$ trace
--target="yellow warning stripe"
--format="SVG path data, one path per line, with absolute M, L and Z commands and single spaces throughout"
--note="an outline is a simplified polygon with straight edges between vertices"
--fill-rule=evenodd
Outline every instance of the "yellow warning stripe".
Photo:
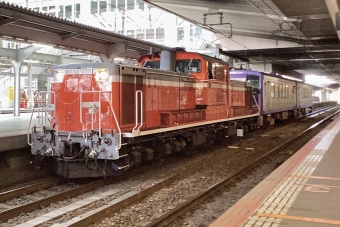
M 293 175 L 289 177 L 300 178 L 305 178 L 318 179 L 333 180 L 340 180 L 340 178 L 326 177 L 311 176 L 303 176 Z
M 255 215 L 261 217 L 273 218 L 290 220 L 299 221 L 312 222 L 319 223 L 336 225 L 340 225 L 340 221 L 334 220 L 323 219 L 317 218 L 301 217 L 297 216 L 293 216 L 277 214 L 259 213 L 259 212 Z

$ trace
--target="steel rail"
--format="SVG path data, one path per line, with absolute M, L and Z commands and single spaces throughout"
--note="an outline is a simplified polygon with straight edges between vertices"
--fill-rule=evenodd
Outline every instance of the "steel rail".
M 231 176 L 226 178 L 210 187 L 206 190 L 200 193 L 189 200 L 178 206 L 162 216 L 161 216 L 144 227 L 165 226 L 170 224 L 180 216 L 187 212 L 192 206 L 198 204 L 198 202 L 202 200 L 211 196 L 217 192 L 232 180 L 242 175 L 246 172 L 252 169 L 260 163 L 266 158 L 270 155 L 274 153 L 278 150 L 281 149 L 299 138 L 306 133 L 310 131 L 319 125 L 330 119 L 334 116 L 340 113 L 340 110 L 339 110 L 327 117 L 314 124 L 293 138 L 278 146 L 263 155 L 256 160 L 252 163 L 248 164 L 245 168 L 235 173 Z
M 94 222 L 106 217 L 109 214 L 111 214 L 131 204 L 139 201 L 143 198 L 150 195 L 155 192 L 160 190 L 163 188 L 168 186 L 175 181 L 195 172 L 197 172 L 204 164 L 199 161 L 183 166 L 177 169 L 173 175 L 166 178 L 157 183 L 151 185 L 142 190 L 138 191 L 131 191 L 109 202 L 105 205 L 99 207 L 95 209 L 92 209 L 88 212 L 84 213 L 80 216 L 70 219 L 69 221 L 58 224 L 52 225 L 55 227 L 60 226 L 65 227 L 86 226 L 90 225 Z M 189 171 L 183 173 L 182 170 L 183 168 Z M 56 219 L 56 217 L 53 218 Z
M 42 207 L 45 207 L 51 204 L 65 199 L 74 197 L 87 192 L 94 190 L 103 186 L 106 184 L 103 180 L 99 180 L 94 182 L 77 187 L 73 189 L 69 190 L 44 198 L 40 200 L 35 201 L 19 206 L 9 209 L 3 210 L 5 211 L 0 212 L 0 222 L 2 222 L 14 217 L 18 216 L 22 213 L 26 213 L 31 212 Z
M 176 180 L 181 178 L 190 173 L 183 173 L 177 170 L 175 174 L 169 177 L 140 191 L 132 191 L 117 198 L 100 207 L 91 210 L 67 221 L 59 224 L 55 224 L 52 226 L 87 226 L 103 218 L 107 217 L 108 214 L 111 214 L 135 202 L 137 202 L 143 198 L 167 186 Z M 207 189 L 205 192 L 200 193 L 190 200 L 177 207 L 169 212 L 148 224 L 147 227 L 163 225 L 167 225 L 184 213 L 200 200 L 212 195 L 224 187 L 227 183 L 236 178 L 238 178 L 246 172 L 256 167 L 259 163 L 263 162 L 263 159 L 297 139 L 310 130 L 314 128 L 318 125 L 328 120 L 340 112 L 340 110 L 328 117 L 320 121 L 290 140 L 271 150 L 253 162 L 249 164 L 244 168 L 242 170 L 235 173 L 230 177 L 226 178 L 220 182 L 215 184 Z M 194 165 L 195 167 L 189 172 L 194 172 L 201 167 L 198 165 Z M 68 191 L 66 192 L 67 198 L 71 196 Z M 77 194 L 79 194 L 79 189 L 76 189 Z M 0 222 L 1 220 L 1 212 L 0 214 Z M 52 218 L 56 220 L 56 217 Z M 17 214 L 12 216 L 19 215 Z
M 132 191 L 102 206 L 71 219 L 69 221 L 53 225 L 53 226 L 74 227 L 84 227 L 90 225 L 99 220 L 131 204 L 138 201 L 156 191 L 157 191 L 178 179 L 179 179 L 184 175 L 178 172 L 175 175 L 168 178 L 141 191 Z M 329 119 L 340 112 L 339 110 L 337 112 L 317 123 L 312 125 L 311 127 L 298 135 L 294 138 L 275 148 L 263 155 L 254 162 L 250 163 L 246 167 L 221 181 L 208 188 L 205 192 L 200 193 L 188 201 L 177 207 L 145 226 L 145 227 L 160 226 L 166 226 L 182 215 L 201 199 L 211 196 L 223 187 L 234 178 L 237 178 L 256 166 L 265 158 L 298 138 L 306 132 L 314 128 L 318 125 Z
M 312 112 L 305 115 L 307 117 L 314 117 L 321 114 L 325 113 L 332 110 L 340 108 L 340 106 L 336 106 L 332 107 L 332 106 L 330 107 L 321 107 Z
M 48 179 L 43 181 L 34 183 L 21 187 L 0 193 L 0 202 L 1 202 L 15 198 L 23 195 L 28 194 L 51 187 L 58 184 L 58 180 L 54 179 Z

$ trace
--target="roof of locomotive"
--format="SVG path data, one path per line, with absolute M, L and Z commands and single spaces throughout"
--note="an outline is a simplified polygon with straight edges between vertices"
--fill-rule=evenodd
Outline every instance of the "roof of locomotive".
M 65 75 L 66 74 L 95 74 L 94 70 L 99 69 L 107 69 L 111 72 L 116 72 L 120 66 L 120 64 L 112 63 L 96 62 L 94 62 L 90 63 L 80 63 L 66 64 L 58 65 L 51 67 L 50 77 L 54 77 L 55 70 L 56 71 L 63 70 Z
M 80 63 L 64 64 L 53 66 L 52 65 L 52 69 L 72 69 L 76 67 L 80 69 L 81 68 L 90 68 L 107 67 L 112 67 L 118 64 L 113 63 L 97 62 L 92 62 L 90 63 Z
M 218 58 L 209 56 L 210 55 L 207 55 L 195 52 L 186 52 L 189 53 L 196 54 L 203 58 L 204 59 L 208 61 L 217 62 L 221 64 L 228 65 L 230 64 Z
M 195 55 L 199 56 L 204 59 L 208 61 L 216 62 L 221 64 L 228 65 L 230 64 L 218 58 L 203 54 L 196 52 L 189 52 L 184 49 L 178 48 L 177 48 L 175 49 L 176 53 L 184 53 L 190 55 Z M 143 55 L 139 57 L 138 62 L 139 62 L 144 59 L 147 58 L 154 60 L 159 61 L 161 57 L 161 53 L 159 52 L 156 53 L 148 54 Z

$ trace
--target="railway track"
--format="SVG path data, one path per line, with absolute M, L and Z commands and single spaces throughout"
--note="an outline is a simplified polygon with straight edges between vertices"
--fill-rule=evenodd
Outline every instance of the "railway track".
M 7 205 L 8 208 L 0 212 L 0 222 L 8 221 L 7 220 L 25 213 L 31 212 L 42 207 L 45 207 L 51 204 L 65 199 L 74 197 L 84 193 L 90 191 L 94 190 L 103 186 L 106 184 L 103 180 L 98 180 L 87 184 L 76 186 L 71 186 L 67 189 L 49 196 L 47 196 L 31 201 L 33 199 L 27 199 L 27 202 L 22 205 L 13 206 Z M 0 198 L 2 202 L 8 200 L 24 195 L 34 192 L 37 192 L 43 189 L 49 188 L 59 183 L 60 185 L 60 180 L 50 179 L 45 181 L 44 181 L 13 190 L 2 193 Z M 29 198 L 35 198 L 34 197 Z
M 167 226 L 175 220 L 180 216 L 183 215 L 194 206 L 201 202 L 203 200 L 209 197 L 213 196 L 223 188 L 227 186 L 231 182 L 236 180 L 262 163 L 271 155 L 275 154 L 283 148 L 299 139 L 300 137 L 314 129 L 316 127 L 340 113 L 340 110 L 314 124 L 310 127 L 293 138 L 278 146 L 268 152 L 260 157 L 256 160 L 245 167 L 238 172 L 231 176 L 226 178 L 214 185 L 213 185 L 206 190 L 200 193 L 191 199 L 187 201 L 179 206 L 173 209 L 169 212 L 163 215 L 149 224 L 144 227 Z
M 305 119 L 312 118 L 325 113 L 329 111 L 338 109 L 340 107 L 338 106 L 333 106 L 329 107 L 321 107 L 314 110 L 312 111 L 314 112 L 309 113 L 304 116 Z
M 36 192 L 37 191 L 52 187 L 58 184 L 59 184 L 60 180 L 47 178 L 41 181 L 35 182 L 28 185 L 27 185 L 13 189 L 0 193 L 0 203 L 5 201 L 8 200 L 16 198 L 21 196 L 24 195 Z
M 209 179 L 210 175 L 209 168 L 220 164 L 216 164 L 216 160 L 223 156 L 230 155 L 234 152 L 230 147 L 221 152 L 218 151 L 207 154 L 194 162 L 190 162 L 186 165 L 171 169 L 159 175 L 155 173 L 150 174 L 154 179 L 148 178 L 144 179 L 140 176 L 136 176 L 136 181 L 130 178 L 133 174 L 129 175 L 126 180 L 122 180 L 123 184 L 116 184 L 109 189 L 96 193 L 91 192 L 95 189 L 102 187 L 110 182 L 99 181 L 98 183 L 91 183 L 92 186 L 84 186 L 83 192 L 89 191 L 87 196 L 77 201 L 69 203 L 65 206 L 61 206 L 49 212 L 41 212 L 29 220 L 11 223 L 16 226 L 26 226 L 29 224 L 36 223 L 32 226 L 87 226 L 96 223 L 92 226 L 105 226 L 117 221 L 111 221 L 125 219 L 120 216 L 125 213 L 129 214 L 133 211 L 138 213 L 142 212 L 141 216 L 137 215 L 138 222 L 134 222 L 136 226 L 160 226 L 171 222 L 184 213 L 199 201 L 210 196 L 230 182 L 234 182 L 236 178 L 246 174 L 247 170 L 252 169 L 258 164 L 249 162 L 255 158 L 251 157 L 246 163 L 248 165 L 241 170 L 237 164 L 233 164 L 232 158 L 228 156 L 228 167 L 233 166 L 239 170 L 235 171 L 229 171 L 233 173 L 223 173 L 221 177 L 214 179 Z M 0 221 L 4 221 L 24 213 L 30 212 L 35 209 L 48 206 L 48 204 L 55 203 L 66 198 L 70 198 L 79 194 L 82 189 L 77 188 L 62 193 L 54 198 L 45 198 L 45 202 L 34 203 L 27 205 L 23 208 L 8 209 L 0 213 Z M 170 188 L 177 188 L 183 191 L 192 191 L 188 197 L 183 196 L 177 192 L 180 202 L 172 201 L 176 193 L 169 192 Z M 164 200 L 169 200 L 166 205 L 160 208 L 155 208 L 157 211 L 150 212 L 147 207 L 159 205 L 161 203 L 158 198 L 164 195 L 167 195 Z M 202 186 L 193 187 L 196 181 L 206 182 L 206 186 Z M 272 151 L 260 156 L 264 158 L 274 152 L 274 148 Z M 209 188 L 209 190 L 203 191 L 198 188 Z M 129 226 L 128 222 L 124 225 L 124 220 L 121 226 Z M 147 213 L 151 213 L 153 217 L 148 217 Z M 126 181 L 131 181 L 125 188 Z M 259 159 L 255 162 L 264 162 Z M 200 171 L 206 169 L 206 173 Z M 143 213 L 143 209 L 148 210 Z M 287 145 L 292 142 L 286 142 Z M 193 178 L 188 181 L 187 178 Z M 162 168 L 161 164 L 158 168 Z

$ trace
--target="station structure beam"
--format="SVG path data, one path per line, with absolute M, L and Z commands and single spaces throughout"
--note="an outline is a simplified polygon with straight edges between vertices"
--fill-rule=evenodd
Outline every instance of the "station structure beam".
M 14 70 L 14 116 L 20 116 L 20 71 L 23 60 L 40 48 L 40 47 L 29 46 L 28 48 L 18 50 L 15 57 L 11 62 L 13 66 Z

